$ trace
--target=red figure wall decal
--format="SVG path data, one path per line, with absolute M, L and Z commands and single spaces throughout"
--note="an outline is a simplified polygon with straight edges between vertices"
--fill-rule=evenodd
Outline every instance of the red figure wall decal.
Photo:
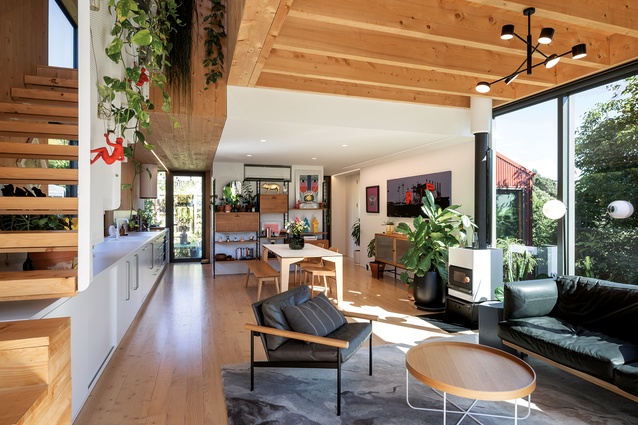
M 115 143 L 111 142 L 109 138 L 109 133 L 104 134 L 107 145 L 113 147 L 112 153 L 109 153 L 109 149 L 106 147 L 101 147 L 91 150 L 91 154 L 97 154 L 91 160 L 91 164 L 95 163 L 101 157 L 107 165 L 112 165 L 116 161 L 124 161 L 125 157 L 124 152 L 124 148 L 123 143 L 124 141 L 122 137 L 117 137 Z

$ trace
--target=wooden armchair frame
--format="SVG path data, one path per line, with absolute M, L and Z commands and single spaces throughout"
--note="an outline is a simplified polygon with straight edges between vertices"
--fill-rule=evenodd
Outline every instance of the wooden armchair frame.
M 251 391 L 254 391 L 254 367 L 261 367 L 307 368 L 319 368 L 336 369 L 337 373 L 337 415 L 340 416 L 341 406 L 341 350 L 349 347 L 349 342 L 333 338 L 319 336 L 265 326 L 246 323 L 244 328 L 251 331 Z M 336 356 L 337 361 L 272 361 L 268 360 L 264 361 L 255 361 L 255 348 L 254 343 L 255 337 L 261 337 L 266 356 L 268 357 L 268 349 L 264 335 L 274 335 L 302 341 L 334 347 L 337 351 Z M 345 316 L 369 320 L 370 324 L 374 321 L 378 320 L 378 316 L 365 314 L 341 311 Z M 372 334 L 369 335 L 369 375 L 372 375 Z

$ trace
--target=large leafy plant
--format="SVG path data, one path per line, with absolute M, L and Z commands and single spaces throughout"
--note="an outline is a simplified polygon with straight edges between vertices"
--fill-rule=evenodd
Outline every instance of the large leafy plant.
M 411 287 L 414 277 L 423 277 L 427 272 L 437 271 L 444 281 L 448 281 L 448 260 L 449 248 L 464 245 L 467 239 L 467 231 L 476 227 L 470 217 L 457 211 L 458 205 L 453 205 L 443 209 L 435 203 L 434 197 L 430 191 L 426 191 L 423 200 L 422 210 L 426 217 L 418 216 L 413 220 L 413 229 L 405 222 L 400 222 L 396 228 L 397 233 L 405 234 L 411 246 L 402 257 L 401 261 L 407 271 L 411 272 L 413 276 L 406 272 L 401 273 L 401 281 Z

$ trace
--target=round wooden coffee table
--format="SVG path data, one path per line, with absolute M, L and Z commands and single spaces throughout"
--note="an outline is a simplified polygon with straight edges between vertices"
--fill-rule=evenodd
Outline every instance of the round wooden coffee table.
M 536 386 L 536 378 L 534 370 L 525 362 L 513 355 L 491 347 L 456 341 L 437 340 L 412 347 L 406 354 L 406 401 L 412 409 L 443 412 L 443 423 L 446 424 L 446 413 L 458 413 L 463 415 L 457 423 L 461 422 L 466 416 L 486 416 L 513 419 L 516 424 L 518 419 L 527 419 L 531 410 L 531 394 Z M 491 414 L 469 412 L 479 400 L 490 401 L 513 400 L 527 396 L 528 412 L 525 417 L 518 418 L 517 403 L 514 403 L 514 416 L 506 416 Z M 409 374 L 433 389 L 443 397 L 443 409 L 435 409 L 413 406 L 409 400 Z M 458 410 L 447 410 L 447 394 L 475 400 L 470 407 L 464 410 L 450 401 Z

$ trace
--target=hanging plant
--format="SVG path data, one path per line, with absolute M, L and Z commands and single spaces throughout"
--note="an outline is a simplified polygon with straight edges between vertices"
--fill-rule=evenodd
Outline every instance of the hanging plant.
M 103 76 L 104 84 L 98 84 L 99 103 L 98 107 L 100 115 L 115 126 L 109 131 L 128 141 L 128 145 L 124 148 L 124 155 L 133 162 L 135 168 L 132 182 L 141 171 L 141 165 L 134 160 L 136 148 L 139 142 L 147 149 L 152 150 L 153 146 L 147 143 L 148 136 L 151 132 L 151 120 L 149 112 L 156 108 L 147 95 L 149 84 L 160 88 L 163 99 L 162 110 L 169 113 L 171 109 L 171 98 L 165 89 L 167 81 L 163 71 L 171 66 L 166 59 L 170 49 L 169 36 L 179 22 L 177 11 L 177 2 L 173 0 L 148 0 L 141 5 L 135 0 L 109 0 L 109 11 L 115 18 L 110 34 L 114 37 L 105 50 L 107 56 L 114 62 L 123 66 L 123 77 L 115 76 Z M 122 189 L 133 191 L 134 183 L 122 184 Z M 175 128 L 180 124 L 174 123 Z
M 193 16 L 197 17 L 196 4 L 195 0 L 180 0 L 177 9 L 178 16 L 175 31 L 171 31 L 169 35 L 170 51 L 167 59 L 171 66 L 166 68 L 166 75 L 168 84 L 177 90 L 182 96 L 186 96 L 190 95 L 191 76 L 191 60 L 193 40 L 192 38 Z
M 211 4 L 211 11 L 208 15 L 204 17 L 204 24 L 208 24 L 203 28 L 206 32 L 205 47 L 205 57 L 202 64 L 206 67 L 205 78 L 206 76 L 206 90 L 210 83 L 216 83 L 222 76 L 224 60 L 222 41 L 226 36 L 224 24 L 225 6 L 221 0 L 210 0 Z

